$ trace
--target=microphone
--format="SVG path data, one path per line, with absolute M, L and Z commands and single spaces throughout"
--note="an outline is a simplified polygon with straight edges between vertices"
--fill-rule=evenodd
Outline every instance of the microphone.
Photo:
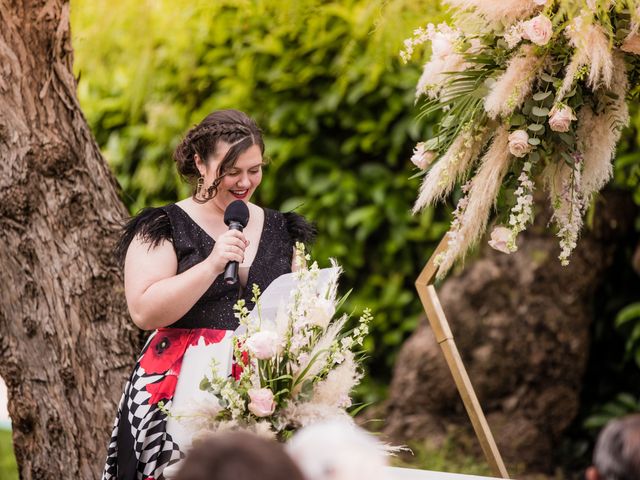
M 239 230 L 241 233 L 248 223 L 250 214 L 246 203 L 241 200 L 235 200 L 227 206 L 224 215 L 224 222 L 229 228 L 229 230 Z M 229 261 L 225 268 L 224 277 L 225 283 L 232 285 L 238 283 L 238 269 L 239 265 L 237 261 Z

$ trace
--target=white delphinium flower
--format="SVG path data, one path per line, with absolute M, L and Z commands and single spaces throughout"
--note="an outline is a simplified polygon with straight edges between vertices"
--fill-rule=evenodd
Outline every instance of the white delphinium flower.
M 520 23 L 513 25 L 505 31 L 503 38 L 506 42 L 509 49 L 513 49 L 520 43 L 523 38 L 523 32 L 522 23 Z
M 230 411 L 232 418 L 235 419 L 242 417 L 245 413 L 245 403 L 237 390 L 233 387 L 232 382 L 225 382 L 225 383 L 220 392 L 220 396 L 223 406 Z
M 525 230 L 528 224 L 532 219 L 533 215 L 533 194 L 534 185 L 531 179 L 531 170 L 533 165 L 531 161 L 526 161 L 518 179 L 519 183 L 518 187 L 514 193 L 516 197 L 516 203 L 510 212 L 509 221 L 511 235 L 507 243 L 507 247 L 510 252 L 517 252 L 517 246 L 515 241 L 519 233 Z

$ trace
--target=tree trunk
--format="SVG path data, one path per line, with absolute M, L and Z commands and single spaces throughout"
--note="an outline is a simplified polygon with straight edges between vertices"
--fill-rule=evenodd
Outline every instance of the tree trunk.
M 524 466 L 529 473 L 553 471 L 555 454 L 563 434 L 578 412 L 582 382 L 588 358 L 595 294 L 606 281 L 607 272 L 620 245 L 629 239 L 636 213 L 629 195 L 609 192 L 596 207 L 595 224 L 591 230 L 586 229 L 567 267 L 562 267 L 558 260 L 558 239 L 545 229 L 547 219 L 538 214 L 537 225 L 524 234 L 517 254 L 505 255 L 485 246 L 480 258 L 468 264 L 461 272 L 450 277 L 439 290 L 439 295 L 466 367 L 502 455 L 513 475 Z M 425 321 L 405 343 L 398 357 L 390 390 L 385 432 L 396 439 L 428 439 L 437 444 L 453 434 L 469 435 L 470 424 L 439 346 Z
M 76 81 L 72 73 L 72 50 L 70 42 L 69 3 L 63 0 L 31 1 L 0 0 L 0 237 L 4 246 L 0 251 L 0 267 L 4 275 L 0 291 L 0 373 L 8 386 L 9 412 L 13 422 L 13 440 L 22 479 L 98 478 L 105 461 L 107 442 L 124 382 L 140 344 L 140 335 L 128 319 L 121 276 L 111 254 L 120 222 L 128 213 L 118 197 L 118 186 L 98 150 L 76 99 Z

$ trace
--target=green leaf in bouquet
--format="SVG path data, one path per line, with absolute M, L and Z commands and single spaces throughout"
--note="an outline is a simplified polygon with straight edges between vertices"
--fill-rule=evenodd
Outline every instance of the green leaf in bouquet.
M 355 417 L 359 412 L 371 405 L 375 403 L 373 402 L 367 402 L 357 406 L 350 411 L 349 414 L 351 417 Z
M 575 143 L 575 138 L 574 136 L 567 133 L 561 132 L 562 133 L 558 133 L 558 135 L 562 141 L 566 144 L 571 147 L 573 147 Z
M 552 92 L 550 91 L 547 91 L 543 92 L 538 92 L 533 95 L 533 100 L 537 101 L 538 102 L 542 101 L 551 96 Z
M 523 125 L 526 121 L 526 119 L 524 115 L 520 114 L 514 114 L 510 116 L 509 122 L 511 126 L 519 126 Z
M 542 73 L 540 76 L 540 79 L 547 83 L 553 83 L 559 81 L 559 79 L 550 75 L 546 73 Z
M 529 153 L 528 158 L 532 163 L 535 163 L 539 161 L 540 160 L 540 156 L 539 152 L 535 151 Z
M 619 328 L 623 325 L 631 321 L 631 320 L 640 319 L 640 302 L 634 303 L 622 309 L 618 314 L 615 320 L 615 326 Z
M 577 92 L 577 87 L 574 87 L 573 89 L 564 95 L 565 98 L 569 98 L 574 96 Z
M 199 389 L 202 390 L 207 391 L 211 388 L 211 384 L 208 378 L 207 379 L 206 377 L 202 379 L 199 385 Z
M 534 106 L 531 111 L 532 114 L 538 117 L 547 117 L 549 113 L 549 109 L 544 107 L 540 107 Z
M 527 127 L 528 130 L 535 133 L 540 135 L 544 134 L 545 129 L 544 125 L 537 123 L 533 123 L 535 124 L 529 124 Z
M 542 141 L 538 138 L 533 137 L 528 139 L 528 143 L 533 146 L 538 146 L 541 142 Z
M 353 291 L 353 287 L 352 289 L 350 289 L 338 300 L 337 301 L 335 307 L 337 312 L 340 309 L 349 297 Z
M 524 104 L 522 110 L 522 112 L 523 114 L 528 116 L 530 114 L 533 107 L 534 106 L 532 101 L 531 100 L 527 100 Z
M 274 394 L 274 398 L 277 398 L 283 395 L 290 393 L 290 389 L 289 388 L 285 388 L 280 390 L 279 390 Z
M 565 152 L 564 151 L 560 153 L 565 162 L 569 167 L 574 168 L 575 166 L 575 160 L 569 155 Z

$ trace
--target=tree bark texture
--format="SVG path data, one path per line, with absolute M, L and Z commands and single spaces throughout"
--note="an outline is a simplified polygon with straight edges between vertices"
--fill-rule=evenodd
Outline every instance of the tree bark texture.
M 578 413 L 582 382 L 588 358 L 595 295 L 602 284 L 621 240 L 632 232 L 635 209 L 629 196 L 612 193 L 599 202 L 592 231 L 586 230 L 567 267 L 562 267 L 558 260 L 558 239 L 544 228 L 548 217 L 541 220 L 520 238 L 518 253 L 507 256 L 484 246 L 481 256 L 449 279 L 438 289 L 440 299 L 469 374 L 502 455 L 512 474 L 519 471 L 544 472 L 553 470 L 554 456 L 562 435 Z M 396 364 L 387 407 L 386 433 L 397 439 L 427 439 L 437 443 L 460 429 L 470 431 L 470 424 L 439 346 L 425 320 L 403 346 Z
M 61 0 L 0 0 L 0 223 L 2 283 L 0 287 L 0 373 L 8 386 L 9 412 L 13 422 L 13 437 L 21 478 L 31 480 L 71 478 L 98 479 L 106 457 L 106 448 L 119 397 L 140 343 L 140 335 L 129 320 L 123 295 L 121 274 L 111 253 L 120 223 L 128 214 L 118 196 L 118 185 L 101 156 L 76 99 L 76 81 L 73 75 L 68 2 Z

